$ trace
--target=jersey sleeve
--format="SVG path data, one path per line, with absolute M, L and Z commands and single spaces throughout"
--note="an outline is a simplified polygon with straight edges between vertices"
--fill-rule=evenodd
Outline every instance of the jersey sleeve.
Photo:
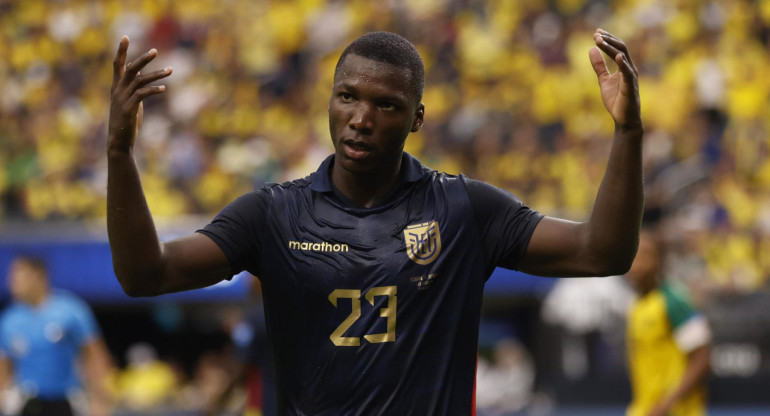
M 259 236 L 266 229 L 265 225 L 269 207 L 269 192 L 266 187 L 257 191 L 243 195 L 225 207 L 208 225 L 196 231 L 211 238 L 222 250 L 226 256 L 231 266 L 231 275 L 235 275 L 246 269 L 254 275 L 258 275 L 261 250 Z
M 543 215 L 525 205 L 514 195 L 507 191 L 483 182 L 465 178 L 466 185 L 476 224 L 482 243 L 482 247 L 487 261 L 493 268 L 498 266 L 511 269 L 516 269 L 518 263 L 525 252 L 535 228 Z
M 675 341 L 681 351 L 690 352 L 698 348 L 711 342 L 711 332 L 707 321 L 704 316 L 697 311 L 685 297 L 668 286 L 664 286 L 662 290 L 666 305 L 667 313 L 672 329 Z
M 8 312 L 6 309 L 0 317 L 0 358 L 7 358 L 9 354 L 10 348 L 10 336 L 8 336 L 7 324 L 8 318 L 7 319 Z

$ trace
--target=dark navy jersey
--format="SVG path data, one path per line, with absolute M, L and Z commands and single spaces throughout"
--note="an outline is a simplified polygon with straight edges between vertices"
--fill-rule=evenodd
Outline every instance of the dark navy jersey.
M 541 215 L 523 205 L 515 196 L 485 183 L 433 171 L 405 153 L 400 184 L 378 205 L 369 209 L 357 206 L 336 191 L 330 181 L 331 155 L 315 173 L 304 179 L 266 186 L 233 202 L 200 232 L 212 238 L 226 254 L 234 274 L 245 270 L 261 278 L 267 325 L 275 363 L 278 414 L 289 415 L 472 415 L 478 333 L 484 283 L 497 265 L 515 268 Z

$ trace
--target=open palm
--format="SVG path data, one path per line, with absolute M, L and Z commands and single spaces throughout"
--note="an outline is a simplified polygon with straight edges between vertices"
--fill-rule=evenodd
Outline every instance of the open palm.
M 641 126 L 640 105 L 638 86 L 638 73 L 624 42 L 599 28 L 593 35 L 597 46 L 589 51 L 589 58 L 598 78 L 603 103 L 617 125 L 626 127 Z M 602 56 L 602 51 L 614 60 L 618 66 L 618 70 L 611 75 Z
M 108 131 L 109 135 L 109 148 L 125 150 L 132 147 L 142 123 L 143 111 L 142 100 L 151 95 L 159 94 L 165 91 L 165 85 L 152 86 L 148 84 L 171 75 L 171 67 L 145 74 L 139 72 L 157 56 L 157 50 L 152 49 L 134 60 L 126 64 L 129 41 L 127 36 L 122 36 L 116 56 L 113 62 L 113 81 L 111 91 L 111 102 Z

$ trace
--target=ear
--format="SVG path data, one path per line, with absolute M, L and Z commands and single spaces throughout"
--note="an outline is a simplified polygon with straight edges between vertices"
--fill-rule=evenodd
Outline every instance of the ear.
M 420 130 L 423 124 L 424 118 L 424 112 L 425 110 L 424 103 L 419 103 L 415 112 L 415 116 L 410 132 L 416 132 Z

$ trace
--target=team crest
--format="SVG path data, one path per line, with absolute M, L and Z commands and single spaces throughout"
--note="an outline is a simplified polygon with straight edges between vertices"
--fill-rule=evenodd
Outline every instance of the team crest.
M 434 261 L 440 253 L 441 249 L 441 241 L 440 237 L 439 226 L 436 220 L 424 223 L 409 226 L 404 229 L 404 233 L 406 249 L 409 258 L 417 264 L 426 265 Z

